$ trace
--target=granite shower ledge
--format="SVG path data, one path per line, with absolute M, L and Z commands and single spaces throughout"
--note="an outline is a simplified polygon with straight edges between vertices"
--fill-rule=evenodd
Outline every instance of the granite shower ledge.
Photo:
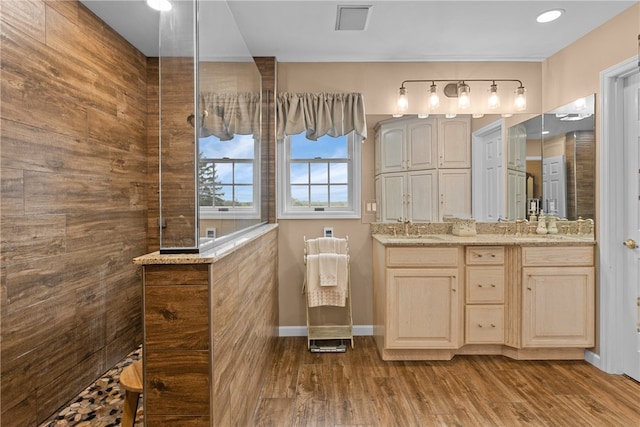
M 233 239 L 226 243 L 201 253 L 166 254 L 162 254 L 158 251 L 147 254 L 133 259 L 134 264 L 140 265 L 201 264 L 209 264 L 214 263 L 227 256 L 250 243 L 259 237 L 269 232 L 278 227 L 278 224 L 265 224 L 249 231 Z
M 414 235 L 406 236 L 396 236 L 384 234 L 373 234 L 372 237 L 385 246 L 458 246 L 463 245 L 467 246 L 492 245 L 546 246 L 584 246 L 595 245 L 596 243 L 592 236 L 550 235 L 539 235 L 507 236 L 495 234 L 478 234 L 474 236 L 463 237 L 450 234 L 428 234 L 421 236 Z

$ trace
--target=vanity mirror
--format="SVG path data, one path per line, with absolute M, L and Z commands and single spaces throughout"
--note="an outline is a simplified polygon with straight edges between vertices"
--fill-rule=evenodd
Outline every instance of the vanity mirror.
M 528 218 L 541 210 L 570 220 L 595 217 L 595 144 L 594 123 L 595 95 L 590 95 L 510 127 L 507 132 L 508 144 L 508 219 Z

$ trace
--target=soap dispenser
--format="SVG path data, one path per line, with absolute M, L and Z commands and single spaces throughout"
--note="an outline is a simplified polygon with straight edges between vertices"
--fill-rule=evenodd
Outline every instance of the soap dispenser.
M 547 234 L 548 230 L 547 229 L 546 222 L 546 218 L 543 211 L 541 210 L 539 215 L 538 218 L 538 225 L 536 229 L 536 233 L 542 235 Z

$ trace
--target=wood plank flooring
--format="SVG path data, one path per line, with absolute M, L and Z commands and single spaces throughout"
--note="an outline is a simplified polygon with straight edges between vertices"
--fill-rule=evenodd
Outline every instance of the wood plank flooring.
M 305 337 L 280 338 L 269 376 L 263 387 L 254 420 L 256 426 L 460 426 L 640 426 L 640 384 L 624 376 L 607 374 L 583 361 L 516 361 L 500 356 L 456 356 L 452 361 L 404 362 L 384 362 L 379 357 L 372 337 L 356 337 L 354 350 L 348 349 L 346 353 L 311 353 L 307 351 Z

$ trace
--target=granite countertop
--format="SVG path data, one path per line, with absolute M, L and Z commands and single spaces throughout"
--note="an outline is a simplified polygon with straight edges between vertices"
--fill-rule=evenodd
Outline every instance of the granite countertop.
M 208 264 L 213 263 L 230 254 L 249 243 L 258 237 L 279 226 L 276 224 L 265 224 L 241 235 L 220 246 L 216 246 L 208 250 L 198 253 L 162 254 L 158 251 L 134 258 L 133 263 L 139 265 L 164 264 Z
M 372 237 L 385 246 L 448 246 L 471 245 L 510 245 L 533 246 L 580 246 L 595 245 L 595 241 L 591 235 L 580 236 L 576 235 L 553 234 L 541 235 L 525 235 L 517 236 L 513 235 L 489 234 L 478 234 L 474 236 L 463 237 L 450 234 L 438 234 L 412 235 L 407 236 L 399 235 L 395 236 L 387 234 L 373 234 Z

